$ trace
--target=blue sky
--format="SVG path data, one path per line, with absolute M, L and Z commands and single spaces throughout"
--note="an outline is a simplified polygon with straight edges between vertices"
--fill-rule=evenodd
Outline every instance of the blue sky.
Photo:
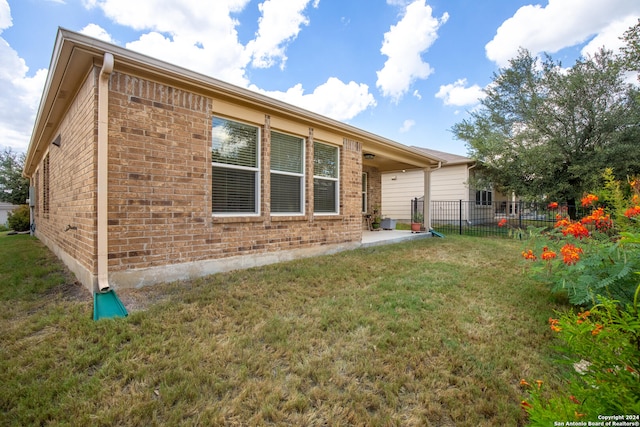
M 521 46 L 536 54 L 547 52 L 568 68 L 579 56 L 594 53 L 601 45 L 616 50 L 621 44 L 619 37 L 640 18 L 640 0 L 414 0 L 0 0 L 0 150 L 9 147 L 20 152 L 26 151 L 42 91 L 58 26 L 81 32 L 256 91 L 348 123 L 401 143 L 464 155 L 468 152 L 465 143 L 454 139 L 449 129 L 477 107 L 484 87 L 492 81 L 492 74 L 514 57 Z

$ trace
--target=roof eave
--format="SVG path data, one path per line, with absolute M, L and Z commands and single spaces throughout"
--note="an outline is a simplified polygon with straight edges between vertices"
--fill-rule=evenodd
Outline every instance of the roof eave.
M 314 126 L 338 132 L 348 138 L 362 142 L 367 151 L 391 154 L 417 167 L 429 168 L 447 162 L 443 159 L 428 155 L 413 148 L 342 122 L 226 82 L 103 41 L 61 28 L 58 29 L 48 74 L 27 153 L 23 174 L 29 178 L 34 172 L 38 161 L 38 155 L 44 151 L 49 141 L 44 138 L 48 120 L 55 103 L 61 101 L 57 99 L 58 91 L 64 80 L 74 52 L 92 56 L 95 63 L 101 63 L 105 51 L 114 54 L 117 68 L 124 66 L 134 68 L 142 72 L 160 75 L 165 79 L 176 80 L 189 87 L 198 87 L 201 91 L 212 93 L 221 97 L 265 110 L 272 114 L 306 122 Z

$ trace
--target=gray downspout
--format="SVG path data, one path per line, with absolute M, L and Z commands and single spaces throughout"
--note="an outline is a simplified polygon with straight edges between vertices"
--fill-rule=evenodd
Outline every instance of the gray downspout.
M 97 258 L 98 290 L 105 293 L 111 289 L 108 280 L 108 145 L 109 141 L 108 136 L 108 103 L 109 81 L 114 65 L 114 58 L 111 53 L 105 52 L 104 57 L 103 65 L 98 78 L 98 124 L 97 147 Z

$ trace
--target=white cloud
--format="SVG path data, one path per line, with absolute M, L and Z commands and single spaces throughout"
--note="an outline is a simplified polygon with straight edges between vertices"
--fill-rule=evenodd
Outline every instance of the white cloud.
M 116 23 L 140 31 L 149 31 L 135 41 L 128 43 L 126 47 L 193 70 L 244 86 L 248 84 L 245 74 L 245 68 L 250 59 L 243 45 L 239 43 L 236 28 L 238 22 L 231 15 L 243 10 L 249 0 L 217 0 L 213 2 L 206 2 L 199 0 L 164 0 L 160 8 L 156 0 L 83 0 L 86 8 L 100 7 L 105 15 Z
M 0 92 L 2 96 L 0 100 L 0 136 L 0 146 L 13 148 L 18 151 L 26 151 L 29 141 L 42 90 L 47 74 L 46 70 L 39 70 L 32 76 L 28 76 L 28 68 L 25 62 L 11 46 L 7 43 L 5 39 L 0 37 Z M 0 32 L 12 25 L 12 21 L 10 9 L 6 0 L 0 0 Z
M 284 68 L 287 58 L 285 51 L 286 44 L 294 40 L 300 32 L 302 25 L 309 25 L 309 20 L 303 13 L 310 0 L 267 0 L 257 6 L 262 13 L 255 39 L 246 46 L 253 56 L 252 65 L 258 68 L 269 68 L 279 61 L 281 70 Z M 313 7 L 317 7 L 317 0 Z
M 485 94 L 480 86 L 474 85 L 467 87 L 467 79 L 460 79 L 453 83 L 440 86 L 439 90 L 436 94 L 435 97 L 443 100 L 445 105 L 454 106 L 472 106 L 478 104 L 480 100 L 484 98 Z
M 236 23 L 229 14 L 242 11 L 250 0 L 219 0 L 206 2 L 199 0 L 163 0 L 160 5 L 157 0 L 84 0 L 85 6 L 89 8 L 98 7 L 111 19 L 115 22 L 141 31 L 152 30 L 174 34 L 188 34 L 195 38 L 211 36 L 212 32 L 225 35 L 233 31 Z
M 143 35 L 136 41 L 127 43 L 126 47 L 186 68 L 203 74 L 212 76 L 230 83 L 245 87 L 249 84 L 245 74 L 245 66 L 248 61 L 242 49 L 228 51 L 220 53 L 212 52 L 212 44 L 202 44 L 182 35 L 175 35 L 172 39 L 157 32 L 151 32 Z
M 415 97 L 419 100 L 423 99 L 422 98 L 422 97 L 418 90 L 416 90 L 418 89 L 414 90 L 413 95 Z
M 89 24 L 82 29 L 78 32 L 110 43 L 116 43 L 115 41 L 108 32 L 97 24 Z
M 0 0 L 0 30 L 6 29 L 12 26 L 12 19 L 9 5 L 7 0 Z
M 396 102 L 408 91 L 412 83 L 418 79 L 426 79 L 433 71 L 430 65 L 422 60 L 421 56 L 434 42 L 437 38 L 437 31 L 441 25 L 447 21 L 448 17 L 447 12 L 439 19 L 432 16 L 432 8 L 425 4 L 425 0 L 417 0 L 407 6 L 404 15 L 396 25 L 391 26 L 389 31 L 385 33 L 381 53 L 388 57 L 382 69 L 377 72 L 378 79 L 376 84 L 384 96 L 390 97 Z
M 302 85 L 298 84 L 284 92 L 280 91 L 266 91 L 251 85 L 252 90 L 311 111 L 342 121 L 351 119 L 368 108 L 376 105 L 375 99 L 366 84 L 359 84 L 352 81 L 347 84 L 332 76 L 323 84 L 319 86 L 311 93 L 305 95 Z
M 495 36 L 485 47 L 487 57 L 502 67 L 507 66 L 509 60 L 517 56 L 517 51 L 520 47 L 524 47 L 536 55 L 542 52 L 554 53 L 564 48 L 577 45 L 584 42 L 594 35 L 610 31 L 611 24 L 631 16 L 640 17 L 640 3 L 636 0 L 549 0 L 548 5 L 544 7 L 537 5 L 529 5 L 521 7 L 513 16 L 505 21 L 498 29 Z
M 126 44 L 127 48 L 245 87 L 250 87 L 244 70 L 251 64 L 252 54 L 239 42 L 236 27 L 239 23 L 232 17 L 233 13 L 240 12 L 249 0 L 217 0 L 206 5 L 201 0 L 164 0 L 162 8 L 158 8 L 156 0 L 82 0 L 86 8 L 98 7 L 115 23 L 144 32 L 138 39 Z M 46 76 L 46 70 L 40 70 L 31 76 L 25 62 L 9 45 L 4 39 L 0 38 L 0 91 L 4 94 L 0 99 L 0 133 L 3 137 L 0 145 L 14 147 L 21 151 L 26 151 Z M 338 120 L 349 120 L 377 103 L 368 85 L 351 81 L 347 83 L 332 77 L 309 93 L 305 93 L 300 83 L 284 92 L 270 92 L 252 87 L 252 89 L 301 107 Z M 83 33 L 112 43 L 114 38 L 103 28 L 93 23 L 82 28 Z M 0 33 L 12 25 L 11 14 L 7 0 L 0 0 Z M 319 0 L 306 0 L 305 4 L 317 7 Z M 293 40 L 283 37 L 282 42 Z
M 404 121 L 402 126 L 399 130 L 399 132 L 404 133 L 408 132 L 416 123 L 414 120 L 408 119 Z
M 637 23 L 640 16 L 629 15 L 629 16 L 613 22 L 608 25 L 599 32 L 597 36 L 592 39 L 588 44 L 584 46 L 580 53 L 584 56 L 591 56 L 598 52 L 603 46 L 616 52 L 622 47 L 624 46 L 624 42 L 621 38 L 628 29 Z

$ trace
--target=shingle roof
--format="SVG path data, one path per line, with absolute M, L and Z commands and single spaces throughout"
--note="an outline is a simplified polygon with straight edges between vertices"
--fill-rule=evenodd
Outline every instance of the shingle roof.
M 431 149 L 420 147 L 413 146 L 412 148 L 425 152 L 427 155 L 442 159 L 446 161 L 447 166 L 458 164 L 472 164 L 476 161 L 471 158 L 454 154 Z

